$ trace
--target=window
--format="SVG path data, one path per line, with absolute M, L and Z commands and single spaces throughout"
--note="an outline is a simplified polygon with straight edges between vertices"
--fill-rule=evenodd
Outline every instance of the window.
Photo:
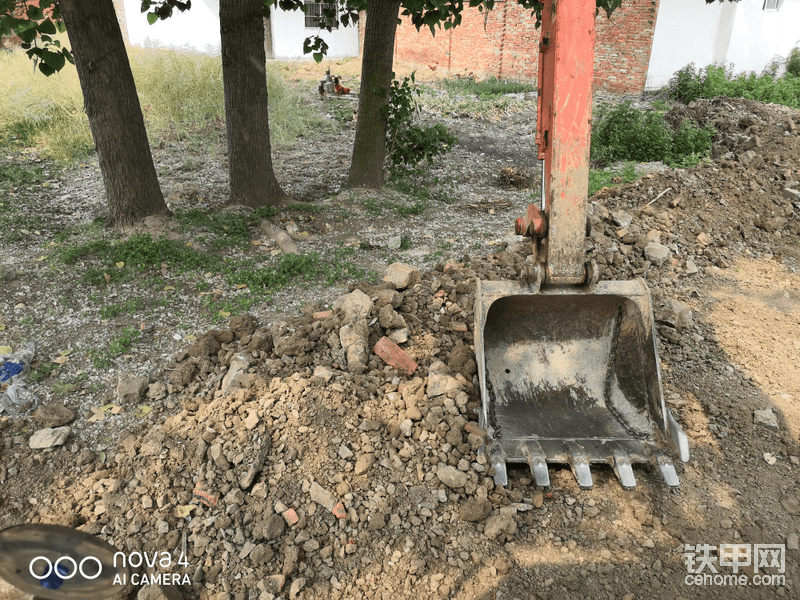
M 763 11 L 778 11 L 782 3 L 782 0 L 764 0 Z
M 307 28 L 312 28 L 316 29 L 325 27 L 327 24 L 327 20 L 323 14 L 323 10 L 332 10 L 336 12 L 337 8 L 336 4 L 323 3 L 306 1 L 305 26 Z M 338 29 L 339 22 L 335 17 L 332 23 L 331 22 L 332 29 Z

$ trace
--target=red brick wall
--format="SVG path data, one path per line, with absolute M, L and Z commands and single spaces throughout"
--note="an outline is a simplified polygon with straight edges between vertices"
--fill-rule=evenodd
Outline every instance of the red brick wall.
M 403 24 L 398 27 L 395 48 L 395 60 L 415 64 L 421 69 L 436 65 L 436 72 L 444 75 L 465 74 L 471 72 L 480 77 L 490 76 L 536 82 L 538 74 L 538 53 L 539 33 L 530 12 L 523 9 L 513 0 L 498 0 L 493 11 L 481 12 L 474 8 L 465 8 L 461 25 L 449 31 L 437 29 L 435 37 L 426 29 L 417 32 L 408 19 L 403 18 Z M 596 22 L 595 71 L 595 89 L 618 93 L 637 93 L 643 91 L 649 59 L 659 0 L 626 0 L 609 21 L 601 11 Z M 359 22 L 362 29 L 364 21 L 363 17 Z

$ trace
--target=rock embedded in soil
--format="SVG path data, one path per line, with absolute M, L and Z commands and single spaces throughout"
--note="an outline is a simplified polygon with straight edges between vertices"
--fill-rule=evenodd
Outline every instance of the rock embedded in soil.
M 75 413 L 60 403 L 53 402 L 49 404 L 40 406 L 36 411 L 34 415 L 37 421 L 41 423 L 46 428 L 57 428 L 72 422 L 75 418 Z
M 491 502 L 486 499 L 475 498 L 471 498 L 463 504 L 459 510 L 459 516 L 463 521 L 472 522 L 481 521 L 488 517 L 491 512 L 492 508 Z
M 139 402 L 143 397 L 150 383 L 149 378 L 142 376 L 122 376 L 117 387 L 117 398 L 119 402 L 129 404 L 134 404 Z
M 397 262 L 390 265 L 387 268 L 383 281 L 390 283 L 398 290 L 401 290 L 419 283 L 422 277 L 421 271 L 417 267 L 403 263 Z
M 644 251 L 645 258 L 653 264 L 657 266 L 660 266 L 670 259 L 672 255 L 670 249 L 661 244 L 651 242 L 645 246 Z
M 693 313 L 690 307 L 676 300 L 671 300 L 664 306 L 656 311 L 656 321 L 669 324 L 679 331 L 685 330 L 692 326 Z
M 778 429 L 778 424 L 777 417 L 771 408 L 765 408 L 767 409 L 755 410 L 753 416 L 753 422 L 766 427 Z
M 367 319 L 372 311 L 373 303 L 371 299 L 362 291 L 357 289 L 351 293 L 341 296 L 334 302 L 333 309 L 335 314 L 339 316 L 345 324 Z
M 452 466 L 440 464 L 438 467 L 436 474 L 441 482 L 451 488 L 460 488 L 465 486 L 469 480 L 469 474 L 459 470 Z
M 45 449 L 63 445 L 66 441 L 72 430 L 68 425 L 56 428 L 46 428 L 34 432 L 29 441 L 29 445 L 31 449 Z

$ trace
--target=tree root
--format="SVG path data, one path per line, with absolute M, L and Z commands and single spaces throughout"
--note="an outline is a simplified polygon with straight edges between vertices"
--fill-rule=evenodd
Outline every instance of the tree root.
M 299 254 L 301 253 L 298 247 L 294 242 L 291 236 L 285 231 L 277 227 L 268 221 L 262 219 L 260 223 L 259 228 L 272 238 L 283 252 L 287 254 Z M 301 238 L 304 236 L 296 236 Z

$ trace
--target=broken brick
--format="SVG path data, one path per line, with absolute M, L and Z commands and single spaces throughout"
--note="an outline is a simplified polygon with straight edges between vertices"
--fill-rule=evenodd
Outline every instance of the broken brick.
M 384 362 L 398 370 L 410 375 L 416 370 L 418 366 L 408 355 L 408 354 L 388 338 L 384 336 L 378 342 L 373 349 L 373 352 L 379 356 Z
M 340 501 L 333 507 L 331 511 L 335 517 L 339 519 L 343 519 L 347 517 L 347 514 L 345 510 L 342 502 Z
M 291 526 L 295 524 L 300 520 L 295 510 L 290 508 L 282 513 L 282 516 L 287 523 L 287 524 Z

